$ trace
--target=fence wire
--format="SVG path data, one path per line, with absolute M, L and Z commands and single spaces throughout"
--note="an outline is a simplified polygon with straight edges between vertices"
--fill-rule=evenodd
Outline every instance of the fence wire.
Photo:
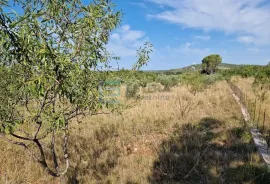
M 231 89 L 234 93 L 240 100 L 240 101 L 243 105 L 248 111 L 250 116 L 250 122 L 252 127 L 255 128 L 259 129 L 263 136 L 269 141 L 268 146 L 270 143 L 270 117 L 268 113 L 267 115 L 267 109 L 262 108 L 262 103 L 257 99 L 259 98 L 251 98 L 237 86 L 230 81 L 227 81 L 228 84 Z

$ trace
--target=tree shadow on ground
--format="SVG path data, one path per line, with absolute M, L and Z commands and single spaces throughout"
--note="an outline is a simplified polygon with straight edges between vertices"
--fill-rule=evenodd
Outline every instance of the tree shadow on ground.
M 266 171 L 266 169 L 258 157 L 258 162 L 251 161 L 253 156 L 256 155 L 256 149 L 252 143 L 252 139 L 244 127 L 238 127 L 230 129 L 226 129 L 224 122 L 211 118 L 203 118 L 198 125 L 185 124 L 185 125 L 177 127 L 170 139 L 163 142 L 160 146 L 158 157 L 153 166 L 152 174 L 149 178 L 149 182 L 154 184 L 163 183 L 197 183 L 246 183 L 270 183 L 270 175 Z
M 121 152 L 119 148 L 116 144 L 116 139 L 117 131 L 116 127 L 112 125 L 112 126 L 101 127 L 101 128 L 95 131 L 93 136 L 89 137 L 82 136 L 78 135 L 70 138 L 70 144 L 73 149 L 71 151 L 71 166 L 67 175 L 67 179 L 66 183 L 72 184 L 85 183 L 89 183 L 90 180 L 96 183 L 110 183 L 108 177 L 110 173 L 116 166 Z

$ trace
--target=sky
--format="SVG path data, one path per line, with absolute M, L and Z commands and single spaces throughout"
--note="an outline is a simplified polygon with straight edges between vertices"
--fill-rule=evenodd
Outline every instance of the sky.
M 206 56 L 212 54 L 221 54 L 224 63 L 241 64 L 253 64 L 266 65 L 270 60 L 270 0 L 112 0 L 117 5 L 116 9 L 121 10 L 124 14 L 121 26 L 111 34 L 111 38 L 107 47 L 109 51 L 116 55 L 121 57 L 121 61 L 118 62 L 120 67 L 131 68 L 136 59 L 136 50 L 148 40 L 154 45 L 154 51 L 151 55 L 151 59 L 147 66 L 142 69 L 151 70 L 158 70 L 179 68 L 195 64 L 200 64 L 202 59 Z
M 111 0 L 117 5 L 116 10 L 121 10 L 124 15 L 121 26 L 112 32 L 107 48 L 113 55 L 121 57 L 121 61 L 111 63 L 113 68 L 123 68 L 130 69 L 136 61 L 136 50 L 146 42 L 149 41 L 154 45 L 154 50 L 150 57 L 151 59 L 147 66 L 142 67 L 143 70 L 162 70 L 180 68 L 194 64 L 200 64 L 204 57 L 211 54 L 220 54 L 223 59 L 223 63 L 240 64 L 253 64 L 266 65 L 270 60 L 270 0 Z M 83 0 L 84 4 L 89 4 L 90 0 Z

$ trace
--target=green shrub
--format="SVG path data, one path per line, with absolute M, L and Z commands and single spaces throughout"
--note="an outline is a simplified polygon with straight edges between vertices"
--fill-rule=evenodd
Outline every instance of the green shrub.
M 175 75 L 167 76 L 169 75 L 160 75 L 156 78 L 156 82 L 162 84 L 164 87 L 164 91 L 170 91 L 171 87 L 172 87 L 176 86 L 179 82 L 179 77 Z
M 255 78 L 255 79 L 254 83 L 256 84 L 260 84 L 269 89 L 270 87 L 270 66 L 266 66 L 268 67 L 264 67 L 263 69 L 256 73 Z
M 201 74 L 197 72 L 191 72 L 189 73 L 184 74 L 186 75 L 182 75 L 181 79 L 181 83 L 184 85 L 185 85 L 189 92 L 195 96 L 197 93 L 198 92 L 203 91 L 203 90 L 205 87 L 206 86 L 204 82 L 205 82 L 204 75 Z
M 127 84 L 126 91 L 126 98 L 130 99 L 131 98 L 137 98 L 135 99 L 139 98 L 139 94 L 138 93 L 140 89 L 140 85 L 136 82 L 131 83 Z
M 233 76 L 240 76 L 244 78 L 253 77 L 255 78 L 253 85 L 256 86 L 261 86 L 259 87 L 263 90 L 269 90 L 270 88 L 270 66 L 263 66 L 249 65 L 245 65 L 247 66 L 243 66 L 228 70 L 225 70 L 221 72 L 221 73 L 226 80 L 228 80 Z
M 264 66 L 244 65 L 245 66 L 238 67 L 231 69 L 227 70 L 223 70 L 221 73 L 224 77 L 229 78 L 232 76 L 234 76 L 238 75 L 244 78 L 250 77 L 254 77 L 268 68 L 269 67 Z
M 135 71 L 120 69 L 122 70 L 111 72 L 111 77 L 112 79 L 116 78 L 120 78 L 121 80 L 125 82 L 132 81 L 137 81 L 138 85 L 139 83 L 141 87 L 146 87 L 147 84 L 153 82 L 154 82 L 157 77 L 157 74 L 152 72 Z
M 222 74 L 216 74 L 218 73 L 211 75 L 203 76 L 204 81 L 203 81 L 206 86 L 209 85 L 211 85 L 218 81 L 225 79 L 224 78 Z
M 150 93 L 161 92 L 163 90 L 163 86 L 159 83 L 152 82 L 152 83 L 147 84 L 145 88 L 143 88 L 143 92 Z

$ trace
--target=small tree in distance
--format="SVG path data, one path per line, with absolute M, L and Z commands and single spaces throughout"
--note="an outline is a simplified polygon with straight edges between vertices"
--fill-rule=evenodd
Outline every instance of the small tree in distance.
M 209 75 L 215 73 L 218 65 L 222 63 L 222 59 L 220 55 L 212 54 L 214 55 L 210 55 L 206 57 L 202 60 L 202 73 L 207 73 Z

